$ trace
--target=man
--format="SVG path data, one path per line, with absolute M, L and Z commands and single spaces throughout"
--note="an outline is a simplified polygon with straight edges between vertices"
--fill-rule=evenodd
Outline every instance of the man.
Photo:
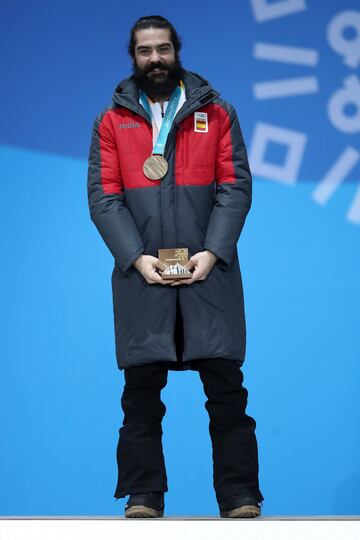
M 130 496 L 125 507 L 125 517 L 161 517 L 164 513 L 164 494 L 168 489 L 162 445 L 162 421 L 166 408 L 160 397 L 161 390 L 166 385 L 168 370 L 198 370 L 207 398 L 206 406 L 210 419 L 209 429 L 213 446 L 214 486 L 221 517 L 255 517 L 261 514 L 260 506 L 263 499 L 258 482 L 258 453 L 254 419 L 246 415 L 247 391 L 242 385 L 246 334 L 242 283 L 237 252 L 237 242 L 251 204 L 251 178 L 245 145 L 235 110 L 202 77 L 183 68 L 179 59 L 180 39 L 170 22 L 158 15 L 140 18 L 132 28 L 129 50 L 133 63 L 133 74 L 118 85 L 113 96 L 113 103 L 97 117 L 94 124 L 89 158 L 88 193 L 91 218 L 115 259 L 112 282 L 117 361 L 119 369 L 124 369 L 125 384 L 121 402 L 124 414 L 117 450 L 118 478 L 114 498 Z M 191 277 L 165 280 L 157 251 L 162 248 L 188 248 L 189 258 L 186 268 L 192 272 Z

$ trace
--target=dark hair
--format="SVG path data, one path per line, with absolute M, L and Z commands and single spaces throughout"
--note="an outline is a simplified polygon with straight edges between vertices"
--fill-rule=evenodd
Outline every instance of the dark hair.
M 128 45 L 128 52 L 131 57 L 134 57 L 135 49 L 135 32 L 143 29 L 154 28 L 167 29 L 170 31 L 170 35 L 174 48 L 176 57 L 177 57 L 182 45 L 181 39 L 178 35 L 173 25 L 166 19 L 161 16 L 155 15 L 151 16 L 147 16 L 139 18 L 132 27 L 130 35 L 130 41 Z

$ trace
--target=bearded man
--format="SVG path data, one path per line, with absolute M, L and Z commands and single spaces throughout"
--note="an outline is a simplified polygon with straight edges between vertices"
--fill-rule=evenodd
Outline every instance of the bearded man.
M 149 16 L 138 19 L 131 31 L 129 52 L 133 62 L 133 74 L 121 82 L 115 90 L 111 106 L 102 111 L 94 122 L 88 168 L 88 197 L 91 218 L 114 258 L 112 285 L 117 365 L 124 373 L 125 383 L 121 400 L 124 417 L 117 448 L 118 479 L 114 498 L 129 496 L 125 509 L 125 517 L 162 517 L 164 513 L 164 494 L 168 489 L 162 442 L 162 419 L 167 409 L 159 396 L 167 381 L 168 370 L 197 370 L 208 398 L 205 405 L 210 417 L 209 429 L 213 451 L 213 483 L 221 517 L 255 517 L 260 515 L 263 497 L 258 484 L 258 452 L 254 419 L 245 413 L 248 393 L 244 387 L 241 368 L 245 358 L 246 331 L 242 282 L 237 251 L 237 243 L 251 204 L 252 180 L 242 133 L 234 107 L 222 100 L 206 79 L 182 67 L 179 56 L 181 41 L 173 25 L 161 16 Z M 184 264 L 166 265 L 159 255 L 159 250 L 170 250 L 175 260 L 186 253 L 190 256 Z

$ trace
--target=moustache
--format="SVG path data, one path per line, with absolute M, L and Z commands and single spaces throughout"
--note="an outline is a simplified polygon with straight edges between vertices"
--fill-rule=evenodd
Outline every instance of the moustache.
M 146 73 L 152 72 L 153 70 L 158 69 L 169 70 L 168 66 L 163 64 L 153 64 L 146 69 Z

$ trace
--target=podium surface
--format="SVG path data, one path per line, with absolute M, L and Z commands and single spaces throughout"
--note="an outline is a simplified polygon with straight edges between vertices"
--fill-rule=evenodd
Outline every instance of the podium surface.
M 360 516 L 260 516 L 256 518 L 227 519 L 211 516 L 168 516 L 148 519 L 134 518 L 128 519 L 121 516 L 4 516 L 0 518 L 0 540 L 47 540 L 51 538 L 71 540 L 97 540 L 101 538 L 108 540 L 138 540 L 185 540 L 240 540 L 289 540 L 341 540 L 358 540 L 360 536 Z

